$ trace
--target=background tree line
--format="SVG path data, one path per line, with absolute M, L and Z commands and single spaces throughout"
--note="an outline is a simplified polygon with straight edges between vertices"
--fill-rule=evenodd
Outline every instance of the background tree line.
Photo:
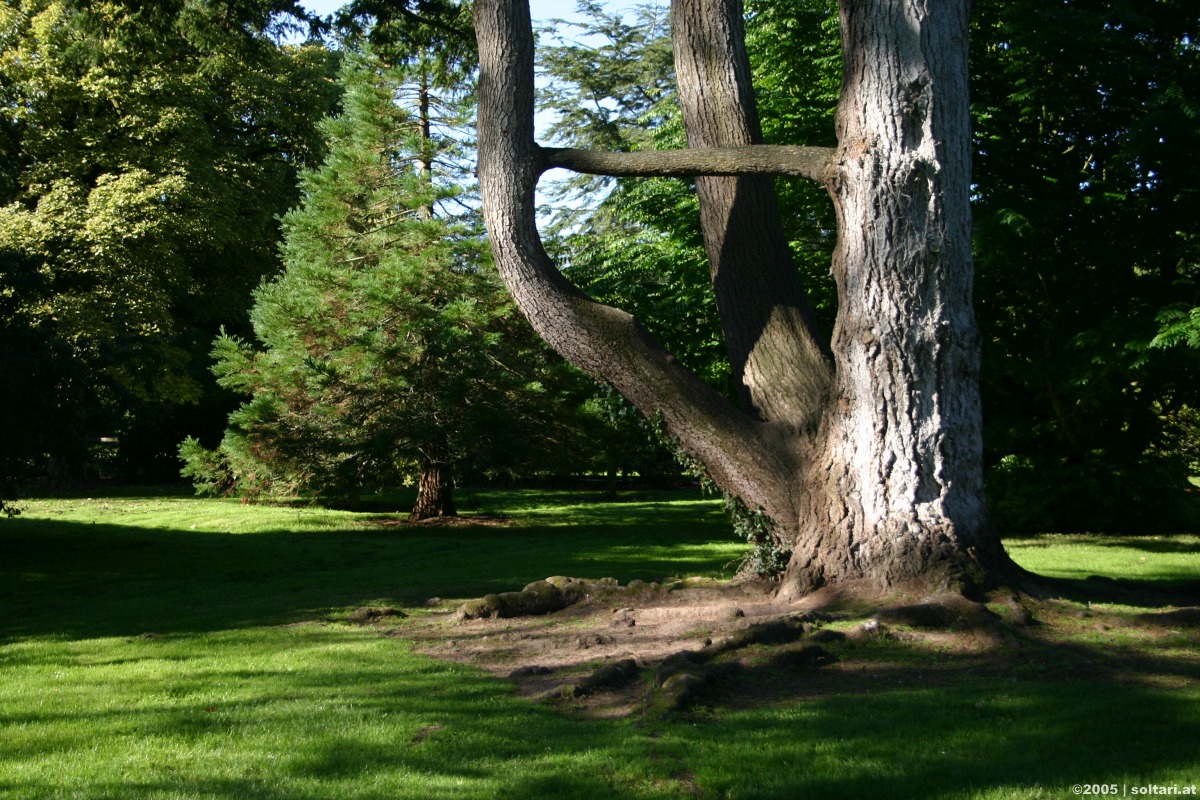
M 213 384 L 207 353 L 219 328 L 247 332 L 247 297 L 262 277 L 278 270 L 279 216 L 298 201 L 297 171 L 325 152 L 315 123 L 336 105 L 333 53 L 318 43 L 283 45 L 281 36 L 307 28 L 308 19 L 293 0 L 250 0 L 235 3 L 18 0 L 0 8 L 0 396 L 0 466 L 11 477 L 47 476 L 52 482 L 71 482 L 102 471 L 130 479 L 160 479 L 174 468 L 174 440 L 191 431 L 220 430 L 230 399 Z M 100 446 L 102 437 L 120 445 Z
M 425 83 L 454 98 L 469 122 L 471 75 L 469 16 L 453 3 L 349 7 L 338 43 L 283 44 L 281 27 L 311 23 L 293 2 L 80 3 L 22 0 L 0 12 L 0 349 L 4 429 L 0 461 L 8 476 L 80 478 L 101 468 L 100 437 L 119 439 L 109 470 L 127 479 L 162 477 L 175 470 L 175 446 L 187 434 L 207 480 L 241 482 L 241 490 L 289 487 L 343 497 L 447 463 L 475 476 L 600 470 L 654 459 L 624 404 L 574 377 L 535 343 L 494 282 L 482 244 L 464 152 L 438 162 L 420 136 L 421 107 L 395 103 Z M 983 375 L 989 498 L 998 523 L 1007 528 L 1108 529 L 1180 524 L 1187 475 L 1199 470 L 1200 252 L 1194 204 L 1200 101 L 1196 12 L 1185 2 L 1039 4 L 976 2 L 972 31 L 977 307 L 985 338 Z M 577 179 L 560 190 L 574 201 L 551 215 L 552 245 L 575 281 L 599 299 L 637 312 L 691 369 L 721 391 L 731 391 L 690 180 Z M 558 144 L 628 150 L 678 147 L 683 140 L 665 11 L 650 6 L 628 21 L 582 2 L 592 39 L 547 39 L 541 65 L 549 80 L 542 103 L 558 117 L 550 132 Z M 820 0 L 746 1 L 747 33 L 766 140 L 831 144 L 840 69 L 834 4 Z M 827 268 L 835 225 L 819 186 L 777 181 L 792 251 L 828 331 L 836 308 Z M 469 124 L 452 146 L 470 148 Z

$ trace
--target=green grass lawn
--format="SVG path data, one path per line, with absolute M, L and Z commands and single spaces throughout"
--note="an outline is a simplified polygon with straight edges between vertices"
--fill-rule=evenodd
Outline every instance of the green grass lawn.
M 351 609 L 368 604 L 397 605 L 418 616 L 433 596 L 450 601 L 513 588 L 552 574 L 652 580 L 669 574 L 728 576 L 740 553 L 716 502 L 685 494 L 630 497 L 625 502 L 577 504 L 569 492 L 507 492 L 464 497 L 464 507 L 514 518 L 506 525 L 398 526 L 386 515 L 260 506 L 166 495 L 23 501 L 24 515 L 0 522 L 0 798 L 82 798 L 434 798 L 909 797 L 936 798 L 1069 797 L 1073 783 L 1200 785 L 1200 694 L 1189 633 L 1097 632 L 1081 623 L 1063 642 L 1005 669 L 967 667 L 948 654 L 883 644 L 868 652 L 854 691 L 762 694 L 754 701 L 720 704 L 668 720 L 582 718 L 514 697 L 506 680 L 416 654 L 400 623 L 392 636 L 342 622 Z M 1170 582 L 1200 578 L 1200 537 L 1125 539 L 1043 536 L 1010 542 L 1014 557 L 1027 567 L 1068 579 L 1104 575 Z M 1170 665 L 1119 679 L 1088 664 L 1150 656 L 1175 659 Z M 805 678 L 769 670 L 748 677 L 767 686 Z
M 1006 547 L 1015 560 L 1027 569 L 1039 574 L 1066 579 L 1085 579 L 1092 576 L 1159 582 L 1195 580 L 1200 577 L 1200 535 L 1183 535 L 1111 536 L 1091 534 L 1062 535 L 1058 534 L 1042 534 L 1037 536 L 1015 537 L 1006 541 Z

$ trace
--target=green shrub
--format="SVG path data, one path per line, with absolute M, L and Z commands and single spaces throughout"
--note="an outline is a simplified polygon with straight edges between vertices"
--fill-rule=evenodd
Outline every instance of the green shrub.
M 994 523 L 1003 531 L 1020 532 L 1058 531 L 1063 532 L 1112 532 L 1145 533 L 1178 529 L 1186 524 L 1187 483 L 1179 477 L 1185 473 L 1174 455 L 1148 454 L 1132 467 L 1116 464 L 1101 451 L 1093 451 L 1080 460 L 1046 455 L 1036 457 L 1007 455 L 987 471 L 984 482 Z

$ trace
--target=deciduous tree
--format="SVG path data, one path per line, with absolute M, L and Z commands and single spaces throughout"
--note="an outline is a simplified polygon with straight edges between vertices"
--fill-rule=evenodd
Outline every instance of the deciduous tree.
M 972 62 L 976 149 L 974 182 L 980 320 L 985 332 L 982 380 L 990 466 L 988 476 L 998 524 L 1029 530 L 1138 530 L 1179 524 L 1188 475 L 1182 453 L 1197 447 L 1194 409 L 1200 404 L 1200 352 L 1145 346 L 1185 340 L 1190 309 L 1200 305 L 1200 217 L 1194 212 L 1200 191 L 1200 125 L 1200 16 L 1194 3 L 1178 0 L 1147 3 L 986 1 L 975 3 Z
M 830 583 L 865 579 L 881 587 L 909 583 L 964 586 L 993 578 L 1009 564 L 991 528 L 982 496 L 982 452 L 977 384 L 979 339 L 973 316 L 969 197 L 970 143 L 967 98 L 967 4 L 965 0 L 928 5 L 862 0 L 840 2 L 844 69 L 835 148 L 763 145 L 744 47 L 740 2 L 676 0 L 672 7 L 676 70 L 689 149 L 676 152 L 600 153 L 540 148 L 533 137 L 533 46 L 527 4 L 521 0 L 480 0 L 475 6 L 480 55 L 479 171 L 485 215 L 498 266 L 512 293 L 539 333 L 572 362 L 612 383 L 644 413 L 654 416 L 720 487 L 767 521 L 791 553 L 783 585 L 787 597 Z M 543 250 L 534 224 L 533 189 L 539 175 L 553 165 L 610 175 L 696 175 L 712 281 L 740 402 L 735 406 L 676 362 L 634 316 L 590 299 L 563 278 Z M 832 263 L 840 302 L 831 342 L 819 329 L 784 237 L 769 176 L 774 173 L 801 176 L 824 184 L 836 209 L 839 236 Z
M 54 351 L 53 359 L 38 359 L 24 398 L 31 424 L 22 431 L 23 460 L 45 462 L 47 455 L 76 471 L 99 436 L 118 434 L 131 467 L 144 467 L 175 444 L 178 408 L 211 398 L 216 388 L 206 379 L 208 343 L 221 324 L 244 329 L 250 290 L 277 266 L 278 216 L 295 201 L 297 169 L 321 150 L 314 124 L 331 106 L 331 54 L 321 45 L 281 45 L 279 27 L 304 21 L 294 0 L 249 0 L 241 2 L 18 0 L 0 6 L 0 252 L 0 293 L 13 298 L 3 323 L 5 351 Z

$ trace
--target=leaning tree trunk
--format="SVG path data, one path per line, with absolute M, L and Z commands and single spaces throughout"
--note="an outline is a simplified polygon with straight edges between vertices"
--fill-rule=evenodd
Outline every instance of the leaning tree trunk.
M 822 344 L 808 297 L 793 263 L 771 176 L 700 176 L 696 180 L 701 222 L 719 316 L 742 406 L 763 419 L 782 421 L 800 428 L 812 427 L 829 395 L 831 377 L 826 346 Z M 721 148 L 762 144 L 762 133 L 753 96 L 740 3 L 677 2 L 672 3 L 672 30 L 677 78 L 685 130 L 690 148 Z
M 440 462 L 427 461 L 422 464 L 421 474 L 418 483 L 418 496 L 409 519 L 420 520 L 441 517 L 453 517 L 457 515 L 452 496 L 453 484 L 448 466 Z
M 1010 565 L 988 522 L 982 497 L 980 419 L 977 385 L 978 337 L 970 304 L 969 127 L 966 86 L 967 0 L 944 0 L 925 7 L 909 0 L 841 0 L 844 71 L 836 150 L 760 146 L 737 0 L 674 0 L 672 7 L 681 100 L 689 142 L 700 147 L 677 153 L 592 154 L 539 148 L 532 140 L 532 41 L 526 0 L 476 0 L 476 27 L 480 45 L 479 175 L 485 215 L 500 272 L 532 326 L 570 361 L 614 385 L 644 413 L 654 416 L 726 492 L 769 517 L 793 551 L 780 593 L 788 599 L 828 583 L 865 580 L 881 588 L 911 585 L 964 587 L 993 579 Z M 769 181 L 761 178 L 710 178 L 698 182 L 705 236 L 718 303 L 744 403 L 737 409 L 686 371 L 629 315 L 593 302 L 568 283 L 546 256 L 534 226 L 533 189 L 540 172 L 551 166 L 626 175 L 748 176 L 780 172 L 822 180 L 836 205 L 840 228 L 833 269 L 841 298 L 831 349 L 821 346 L 803 291 L 786 251 Z

